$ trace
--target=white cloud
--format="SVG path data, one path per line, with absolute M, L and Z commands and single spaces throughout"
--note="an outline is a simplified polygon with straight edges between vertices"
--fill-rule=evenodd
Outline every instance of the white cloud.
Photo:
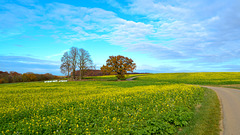
M 70 50 L 68 49 L 61 51 L 60 53 L 54 54 L 50 56 L 46 56 L 46 58 L 50 59 L 54 57 L 64 56 L 63 55 L 64 53 Z M 59 66 L 59 63 L 58 64 Z
M 240 2 L 233 0 L 230 2 L 222 1 L 217 1 L 215 0 L 210 2 L 206 0 L 202 1 L 176 1 L 167 3 L 154 1 L 137 0 L 132 2 L 129 10 L 132 14 L 145 16 L 145 21 L 147 18 L 149 24 L 153 25 L 156 32 L 153 32 L 151 35 L 156 38 L 155 46 L 147 42 L 148 46 L 145 45 L 144 48 L 140 48 L 140 50 L 149 50 L 155 57 L 162 58 L 173 59 L 184 58 L 196 58 L 196 60 L 204 61 L 208 62 L 220 62 L 214 59 L 221 59 L 221 61 L 228 61 L 236 57 L 240 57 L 236 50 L 240 50 L 235 45 L 240 43 L 239 37 L 240 33 L 240 23 L 239 10 Z M 168 38 L 170 40 L 165 40 Z
M 113 7 L 117 8 L 122 9 L 122 7 L 120 3 L 119 3 L 115 0 L 107 0 L 105 1 Z
M 176 6 L 174 6 L 168 3 L 172 3 L 169 1 L 165 2 L 161 1 L 151 0 L 136 0 L 132 2 L 133 3 L 129 5 L 130 7 L 129 11 L 126 11 L 135 15 L 137 14 L 144 15 L 151 19 L 158 19 L 156 20 L 162 19 L 166 19 L 166 17 L 176 17 L 181 18 L 188 14 L 189 12 L 189 10 L 188 9 Z M 178 5 L 178 3 L 176 2 L 173 4 Z M 171 21 L 171 18 L 167 18 L 170 19 Z
M 41 62 L 27 61 L 16 61 L 16 62 L 25 64 L 29 64 L 42 65 L 49 65 L 58 66 L 61 64 L 58 62 L 52 62 L 54 61 L 50 62 L 49 61 L 47 62 L 43 62 L 39 63 Z
M 114 28 L 114 30 L 109 36 L 109 40 L 112 44 L 121 45 L 125 47 L 131 47 L 135 45 L 138 45 L 138 43 L 143 42 L 147 40 L 146 36 L 153 34 L 153 30 L 154 30 L 152 25 L 148 24 L 146 24 L 139 22 L 127 21 L 123 21 L 125 22 L 120 25 L 116 25 Z
M 0 69 L 3 71 L 14 71 L 22 73 L 30 72 L 29 71 L 37 73 L 48 73 L 50 72 L 56 75 L 59 75 L 60 71 L 59 73 L 60 62 L 58 61 L 43 60 L 29 57 L 17 56 L 0 56 L 0 65 L 4 65 L 5 66 L 1 66 Z

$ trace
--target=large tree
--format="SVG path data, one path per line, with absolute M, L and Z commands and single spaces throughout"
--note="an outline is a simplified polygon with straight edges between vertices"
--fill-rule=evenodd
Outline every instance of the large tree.
M 68 52 L 65 52 L 62 58 L 61 57 L 61 61 L 62 63 L 60 68 L 62 73 L 65 74 L 67 74 L 68 79 L 69 78 L 69 74 L 71 71 L 71 60 Z
M 73 75 L 73 79 L 75 79 L 75 75 L 76 77 L 75 72 L 77 67 L 78 53 L 78 48 L 74 47 L 73 46 L 70 50 L 70 55 L 69 53 L 70 59 L 70 61 Z
M 119 79 L 121 79 L 125 78 L 125 73 L 126 75 L 127 71 L 129 71 L 133 72 L 133 71 L 136 67 L 136 65 L 133 60 L 127 57 L 126 57 L 120 55 L 116 56 L 109 56 L 109 58 L 106 62 L 106 65 L 104 65 L 101 67 L 101 71 L 104 73 L 118 74 L 117 75 L 116 77 Z
M 80 79 L 82 79 L 87 70 L 91 69 L 93 66 L 92 60 L 89 53 L 87 53 L 89 52 L 81 48 L 80 50 L 79 48 L 78 57 L 78 61 L 79 73 Z

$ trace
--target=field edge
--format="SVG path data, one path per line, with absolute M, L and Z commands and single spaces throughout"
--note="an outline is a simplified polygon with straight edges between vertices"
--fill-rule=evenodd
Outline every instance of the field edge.
M 205 90 L 205 95 L 202 103 L 196 107 L 196 110 L 193 119 L 190 121 L 189 126 L 185 127 L 180 131 L 179 130 L 178 135 L 184 135 L 188 134 L 189 135 L 197 135 L 195 134 L 201 135 L 206 134 L 219 135 L 221 130 L 220 128 L 221 126 L 222 116 L 220 102 L 216 92 L 210 89 L 204 88 Z

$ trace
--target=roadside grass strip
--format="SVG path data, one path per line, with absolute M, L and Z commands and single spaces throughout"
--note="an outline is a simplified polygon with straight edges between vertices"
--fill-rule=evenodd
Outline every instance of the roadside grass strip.
M 221 124 L 219 123 L 221 120 L 221 110 L 219 101 L 217 96 L 215 92 L 212 90 L 205 88 L 205 95 L 202 103 L 200 104 L 196 107 L 196 111 L 194 115 L 192 120 L 189 122 L 189 126 L 186 127 L 177 134 L 181 135 L 219 135 L 219 134 L 221 130 L 219 126 Z

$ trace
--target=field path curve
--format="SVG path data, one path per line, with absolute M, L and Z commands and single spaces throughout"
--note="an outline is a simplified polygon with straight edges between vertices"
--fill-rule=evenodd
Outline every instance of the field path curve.
M 126 79 L 128 81 L 134 81 L 132 80 L 138 77 L 139 76 L 136 76 Z
M 240 90 L 236 89 L 228 88 L 217 87 L 207 86 L 202 86 L 200 87 L 205 87 L 211 89 L 215 91 L 219 97 L 220 101 L 222 105 L 223 123 L 223 135 L 240 135 Z

